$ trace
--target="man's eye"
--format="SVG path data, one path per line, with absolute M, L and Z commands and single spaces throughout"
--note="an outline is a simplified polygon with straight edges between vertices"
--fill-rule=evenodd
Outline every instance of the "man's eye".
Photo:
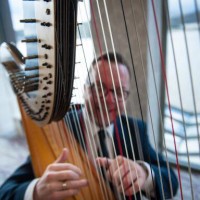
M 116 91 L 117 96 L 121 96 L 121 90 L 119 89 L 117 90 Z
M 97 90 L 99 91 L 103 90 L 101 88 L 101 86 L 97 86 Z

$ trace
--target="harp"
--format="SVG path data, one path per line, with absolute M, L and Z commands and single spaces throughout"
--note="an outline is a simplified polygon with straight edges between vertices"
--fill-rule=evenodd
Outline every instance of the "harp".
M 164 156 L 167 161 L 167 169 L 170 170 L 165 143 L 163 121 L 161 120 L 160 125 L 155 124 L 151 103 L 155 101 L 150 99 L 151 89 L 147 87 L 147 70 L 145 67 L 145 59 L 141 47 L 145 39 L 149 55 L 149 62 L 152 66 L 148 68 L 154 79 L 150 85 L 155 85 L 156 104 L 158 116 L 162 119 L 162 114 L 159 107 L 161 101 L 158 93 L 157 82 L 159 77 L 155 78 L 154 64 L 155 60 L 152 54 L 151 33 L 148 32 L 148 26 L 145 6 L 148 4 L 151 16 L 149 24 L 153 24 L 157 42 L 158 55 L 159 55 L 162 68 L 161 82 L 168 92 L 168 81 L 164 80 L 166 77 L 164 56 L 161 41 L 159 28 L 158 13 L 162 10 L 159 2 L 157 6 L 153 0 L 148 2 L 138 1 L 124 1 L 120 0 L 115 3 L 114 0 L 110 1 L 94 1 L 90 0 L 91 18 L 91 24 L 86 24 L 86 28 L 81 30 L 81 23 L 79 24 L 76 19 L 78 3 L 82 4 L 86 7 L 85 1 L 81 2 L 75 1 L 23 1 L 29 7 L 35 6 L 39 9 L 34 13 L 25 13 L 25 19 L 21 21 L 25 23 L 25 30 L 29 33 L 30 29 L 37 31 L 37 37 L 28 34 L 24 40 L 27 44 L 28 56 L 24 57 L 10 44 L 5 45 L 5 49 L 8 49 L 18 64 L 9 69 L 11 65 L 6 61 L 3 62 L 10 74 L 11 81 L 16 92 L 23 107 L 22 114 L 32 157 L 34 161 L 35 171 L 38 176 L 42 174 L 46 166 L 56 158 L 63 147 L 67 146 L 72 153 L 69 162 L 74 163 L 84 169 L 85 176 L 91 178 L 92 188 L 83 190 L 80 195 L 73 198 L 88 199 L 110 199 L 114 198 L 104 182 L 101 174 L 96 173 L 92 163 L 91 165 L 88 157 L 84 155 L 84 151 L 70 133 L 74 122 L 65 115 L 70 105 L 72 93 L 75 59 L 75 51 L 73 50 L 76 45 L 83 49 L 83 55 L 87 57 L 87 47 L 82 43 L 82 39 L 88 32 L 94 40 L 94 44 L 95 48 L 92 52 L 94 58 L 97 59 L 97 54 L 101 55 L 104 50 L 107 54 L 109 51 L 125 51 L 131 65 L 132 80 L 133 90 L 129 105 L 130 110 L 144 122 L 146 118 L 145 109 L 141 104 L 145 104 L 149 114 L 149 124 L 158 161 L 158 172 L 160 176 L 161 198 L 166 199 L 162 182 L 161 169 L 159 169 L 158 142 L 155 135 L 155 126 L 159 126 L 164 140 Z M 171 111 L 172 109 L 170 105 L 169 94 L 167 94 L 168 99 L 167 101 L 172 132 L 174 135 L 174 145 L 176 157 L 177 172 L 179 183 L 180 196 L 183 200 L 183 195 L 178 157 L 178 152 L 176 149 L 176 138 L 173 128 L 174 120 Z M 166 18 L 166 24 L 170 27 L 168 6 L 163 2 L 164 11 L 163 12 Z M 118 32 L 116 27 L 112 25 L 117 23 L 122 25 L 119 35 L 113 33 Z M 192 184 L 192 175 L 190 177 L 191 197 L 195 200 Z M 140 57 L 139 62 L 141 67 L 135 68 L 135 57 Z M 140 30 L 141 27 L 137 24 L 137 16 L 140 16 L 141 22 L 144 29 Z M 76 128 L 81 129 L 83 122 L 79 121 L 75 124 Z M 89 71 L 89 65 L 85 59 L 85 71 Z M 171 184 L 169 184 L 169 191 L 173 197 L 173 189 Z M 195 116 L 196 124 L 198 124 L 197 113 L 197 108 L 195 108 Z M 78 118 L 78 112 L 76 110 L 72 119 Z M 121 199 L 131 198 L 122 193 Z M 76 35 L 78 35 L 80 44 L 76 44 Z M 42 163 L 37 156 L 39 151 L 41 156 Z M 109 13 L 113 6 L 116 8 L 112 13 Z M 123 44 L 120 34 L 127 43 Z M 43 128 L 37 126 L 32 122 L 34 121 Z M 144 82 L 140 83 L 140 78 L 141 76 Z M 125 116 L 129 116 L 125 108 Z M 87 165 L 81 164 L 82 159 Z M 145 95 L 144 101 L 140 96 Z M 189 174 L 191 175 L 191 168 L 189 167 Z M 86 15 L 88 18 L 88 12 L 85 10 Z M 142 192 L 138 195 L 142 198 Z M 145 31 L 144 40 L 142 37 Z M 51 34 L 49 29 L 53 29 Z M 70 106 L 74 110 L 75 106 Z M 86 130 L 91 127 L 85 127 Z M 134 38 L 130 37 L 134 34 Z M 60 121 L 64 116 L 64 120 Z M 135 124 L 137 130 L 137 124 Z

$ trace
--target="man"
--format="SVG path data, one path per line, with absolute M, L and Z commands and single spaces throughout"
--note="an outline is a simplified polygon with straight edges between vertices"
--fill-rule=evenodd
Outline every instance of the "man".
M 178 185 L 176 177 L 172 170 L 167 168 L 167 166 L 161 155 L 157 155 L 149 143 L 144 122 L 127 117 L 123 115 L 125 108 L 125 103 L 128 97 L 130 89 L 130 75 L 128 66 L 121 55 L 111 53 L 100 56 L 97 60 L 93 61 L 84 89 L 85 109 L 81 109 L 77 111 L 78 119 L 74 117 L 74 110 L 67 114 L 70 120 L 71 128 L 76 138 L 82 146 L 87 143 L 92 133 L 96 145 L 92 145 L 86 150 L 89 156 L 104 169 L 104 176 L 110 183 L 111 187 L 119 200 L 124 194 L 126 199 L 141 199 L 143 194 L 152 199 L 161 199 L 170 198 L 176 193 Z M 69 163 L 63 163 L 66 159 L 68 154 L 67 149 L 63 149 L 63 151 L 58 159 L 47 167 L 42 177 L 36 180 L 33 172 L 30 159 L 9 178 L 2 186 L 0 190 L 0 199 L 26 199 L 33 198 L 34 200 L 49 199 L 65 199 L 78 193 L 81 188 L 89 186 L 87 180 L 81 178 L 82 171 L 77 167 Z M 76 127 L 77 123 L 82 120 L 85 126 L 81 126 L 81 132 Z M 84 141 L 79 139 L 81 134 L 84 134 Z M 67 179 L 67 183 L 60 183 Z M 88 135 L 84 132 L 91 132 Z M 104 135 L 103 139 L 99 138 Z M 101 132 L 98 136 L 97 132 Z M 63 189 L 66 185 L 67 189 Z

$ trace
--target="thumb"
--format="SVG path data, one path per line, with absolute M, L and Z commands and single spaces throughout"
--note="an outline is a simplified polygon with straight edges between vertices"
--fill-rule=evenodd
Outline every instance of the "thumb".
M 62 152 L 61 153 L 57 159 L 56 159 L 54 163 L 64 163 L 67 159 L 69 154 L 69 150 L 67 148 L 63 148 Z

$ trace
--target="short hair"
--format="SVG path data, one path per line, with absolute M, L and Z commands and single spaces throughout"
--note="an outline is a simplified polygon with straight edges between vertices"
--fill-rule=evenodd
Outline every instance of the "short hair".
M 130 70 L 129 67 L 128 63 L 126 61 L 122 55 L 116 52 L 115 54 L 112 52 L 107 52 L 109 53 L 104 53 L 104 54 L 99 56 L 99 57 L 96 58 L 98 59 L 93 59 L 92 63 L 93 67 L 96 63 L 97 60 L 97 62 L 103 60 L 109 61 L 110 59 L 110 62 L 114 62 L 116 61 L 121 64 L 125 65 L 128 69 L 129 70 Z M 116 55 L 116 59 L 115 61 L 115 57 Z
M 86 83 L 88 84 L 90 83 L 89 78 L 90 75 L 93 68 L 93 66 L 95 66 L 97 62 L 101 61 L 102 60 L 113 62 L 116 62 L 117 60 L 117 63 L 122 64 L 127 68 L 130 78 L 131 78 L 130 68 L 128 64 L 122 55 L 116 52 L 115 53 L 111 52 L 107 52 L 109 53 L 105 53 L 97 57 L 96 59 L 94 58 L 91 64 L 90 68 L 88 72 L 88 75 L 86 79 Z M 116 56 L 116 61 L 115 59 Z

